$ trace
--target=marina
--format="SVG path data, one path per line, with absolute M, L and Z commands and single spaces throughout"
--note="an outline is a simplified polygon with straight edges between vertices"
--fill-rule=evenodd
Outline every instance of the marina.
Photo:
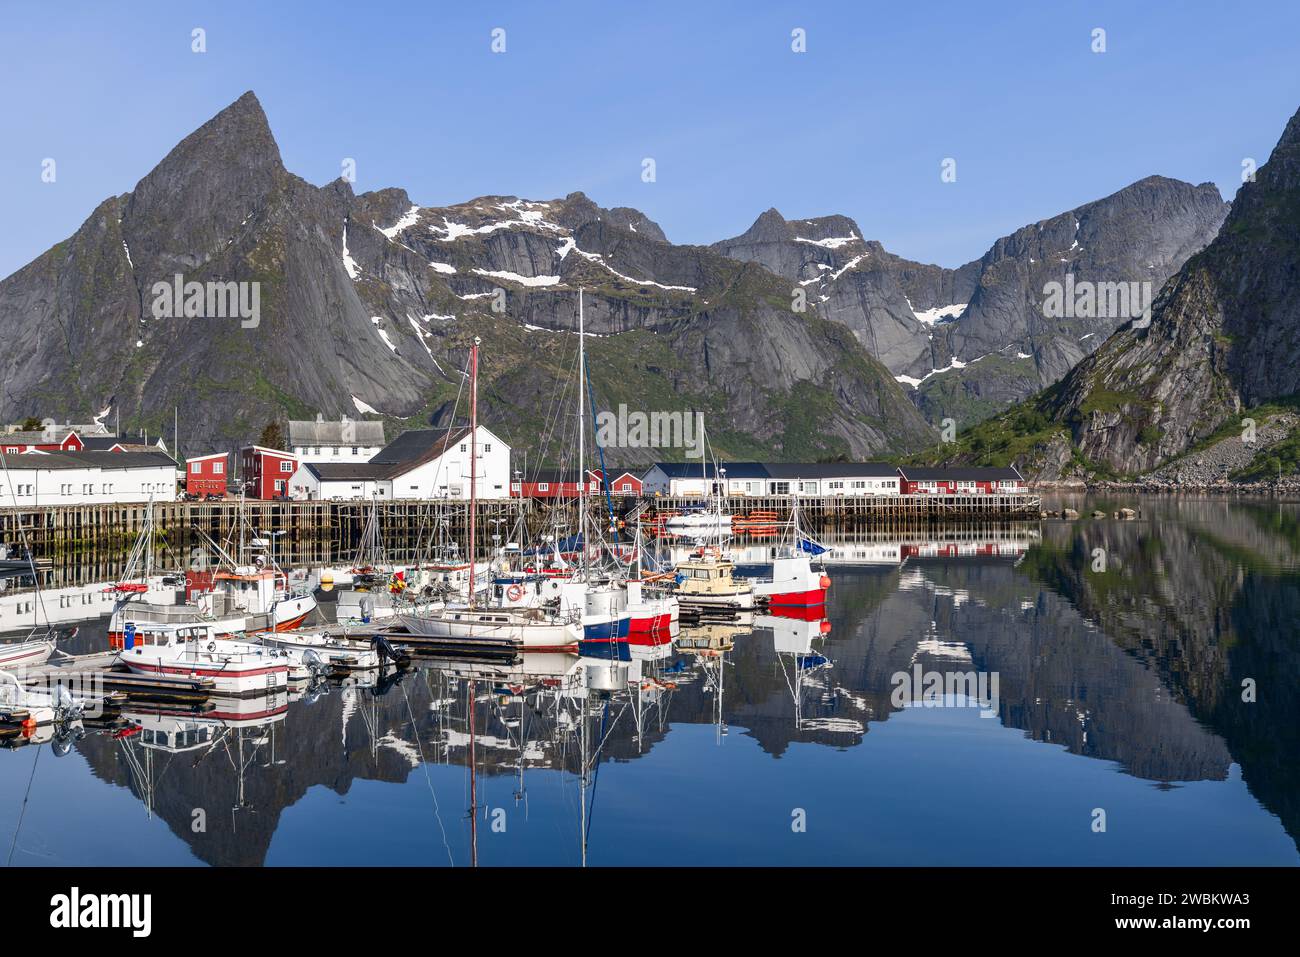
M 1201 690 L 1249 672 L 1269 683 L 1296 663 L 1259 666 L 1264 649 L 1251 622 L 1286 603 L 1300 562 L 1300 506 L 1151 499 L 1132 502 L 1145 520 L 1029 521 L 822 536 L 830 584 L 822 607 L 681 618 L 666 645 L 634 647 L 628 661 L 502 646 L 410 644 L 408 666 L 337 673 L 246 697 L 222 695 L 204 677 L 125 674 L 112 665 L 107 613 L 61 626 L 60 656 L 27 674 L 23 687 L 48 693 L 64 671 L 97 673 L 114 706 L 70 729 L 55 721 L 23 730 L 21 721 L 0 727 L 0 764 L 0 825 L 17 834 L 13 862 L 212 864 L 418 863 L 422 864 L 811 862 L 906 864 L 919 846 L 883 840 L 887 833 L 928 834 L 924 859 L 934 863 L 1232 863 L 1248 859 L 1296 864 L 1300 825 L 1289 809 L 1295 764 L 1259 761 L 1259 741 Z M 1130 610 L 1165 557 L 1187 549 L 1201 541 L 1201 573 L 1168 580 L 1167 609 Z M 1137 829 L 1121 844 L 1068 837 L 1079 795 Z M 770 574 L 771 538 L 736 536 L 726 543 L 740 577 Z M 320 597 L 320 621 L 306 630 L 330 633 L 335 594 L 320 589 L 329 568 L 288 566 L 288 574 Z M 32 586 L 9 580 L 0 591 L 0 626 L 9 641 L 24 636 L 31 620 L 11 604 Z M 57 764 L 38 768 L 25 818 L 15 827 L 33 747 L 64 752 Z M 399 626 L 346 624 L 350 640 L 403 642 Z M 1229 608 L 1237 625 L 1231 659 L 1213 653 L 1215 624 Z M 671 567 L 696 546 L 668 539 L 647 549 L 646 559 Z M 71 580 L 101 570 L 56 568 L 66 588 L 98 595 L 106 581 Z M 1091 572 L 1093 544 L 1103 540 L 1122 577 Z M 937 698 L 899 682 L 918 670 L 942 676 Z M 1294 727 L 1285 696 L 1263 701 L 1272 727 Z M 942 680 L 970 673 L 994 680 L 948 694 Z M 815 827 L 791 839 L 791 807 L 805 807 Z M 77 834 L 102 826 L 101 814 L 113 815 L 112 837 L 86 843 Z M 1184 625 L 1175 646 L 1163 623 L 1175 607 Z M 188 827 L 195 806 L 210 811 L 205 832 Z M 386 809 L 387 827 L 368 824 L 375 802 Z M 954 803 L 948 776 L 967 782 Z M 861 827 L 864 801 L 875 826 Z

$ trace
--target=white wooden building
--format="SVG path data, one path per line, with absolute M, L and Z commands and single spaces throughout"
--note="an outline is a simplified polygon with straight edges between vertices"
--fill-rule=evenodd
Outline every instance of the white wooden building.
M 468 500 L 470 496 L 471 453 L 470 430 L 462 427 L 453 430 L 441 429 L 416 430 L 405 432 L 374 455 L 368 463 L 307 463 L 292 480 L 291 497 L 307 499 L 360 498 L 401 499 L 445 499 Z M 484 426 L 479 426 L 473 446 L 478 487 L 477 494 L 480 499 L 506 498 L 510 496 L 510 447 Z
M 65 505 L 133 503 L 176 500 L 178 464 L 163 452 L 34 452 L 5 456 L 5 470 L 0 471 L 0 505 L 27 507 Z
M 859 462 L 837 463 L 780 463 L 722 462 L 715 465 L 698 463 L 657 463 L 642 476 L 643 494 L 676 497 L 706 496 L 721 491 L 728 496 L 739 497 L 790 496 L 833 497 L 891 496 L 900 494 L 900 476 L 897 467 L 884 463 Z
M 288 424 L 288 447 L 301 463 L 346 463 L 369 462 L 385 445 L 383 423 L 379 421 L 353 420 L 345 417 L 337 421 L 326 421 L 319 415 L 315 421 L 301 421 L 291 420 Z

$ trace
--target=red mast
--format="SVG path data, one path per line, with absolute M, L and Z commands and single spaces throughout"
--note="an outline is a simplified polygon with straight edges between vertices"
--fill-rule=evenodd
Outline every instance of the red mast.
M 477 404 L 477 381 L 479 337 L 475 337 L 471 350 L 471 412 L 470 416 L 471 430 L 469 445 L 471 460 L 471 486 L 469 528 L 469 573 L 468 577 L 469 605 L 473 608 L 475 593 L 474 587 L 475 569 L 477 471 L 476 466 Z

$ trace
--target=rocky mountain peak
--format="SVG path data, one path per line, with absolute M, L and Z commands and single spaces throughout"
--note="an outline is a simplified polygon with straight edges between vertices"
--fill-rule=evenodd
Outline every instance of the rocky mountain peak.
M 1122 472 L 1143 472 L 1183 452 L 1255 404 L 1300 393 L 1300 310 L 1293 291 L 1300 268 L 1300 114 L 1292 118 L 1269 159 L 1239 191 L 1215 239 L 1173 276 L 1155 301 L 1150 322 L 1128 323 L 1092 355 L 1075 367 L 1045 403 L 1057 421 L 1070 428 L 1070 438 L 1087 459 Z
M 270 195 L 283 185 L 287 174 L 261 104 L 250 90 L 186 137 L 133 189 L 122 216 L 122 230 L 137 266 L 158 264 L 162 270 L 198 264 L 215 254 L 239 227 L 267 205 Z M 194 250 L 194 255 L 176 256 L 171 252 L 180 248 Z

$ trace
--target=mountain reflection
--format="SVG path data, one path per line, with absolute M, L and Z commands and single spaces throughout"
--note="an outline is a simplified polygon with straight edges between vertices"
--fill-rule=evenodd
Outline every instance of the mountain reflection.
M 129 733 L 87 735 L 76 744 L 96 776 L 130 791 L 205 863 L 264 864 L 283 813 L 318 786 L 345 797 L 359 781 L 425 784 L 426 769 L 443 765 L 484 780 L 513 778 L 515 800 L 525 801 L 532 775 L 561 775 L 576 797 L 603 763 L 638 761 L 672 740 L 674 725 L 712 726 L 715 737 L 746 736 L 773 759 L 800 745 L 847 749 L 870 747 L 872 726 L 896 715 L 899 674 L 967 672 L 997 676 L 994 719 L 1038 742 L 1117 765 L 1124 773 L 1160 786 L 1227 779 L 1234 763 L 1254 798 L 1279 818 L 1293 840 L 1300 836 L 1296 687 L 1300 672 L 1300 526 L 1294 506 L 1165 500 L 1143 503 L 1143 521 L 1094 520 L 827 538 L 844 558 L 827 565 L 834 581 L 824 619 L 757 615 L 742 622 L 683 628 L 674 647 L 655 659 L 640 656 L 606 693 L 590 661 L 559 655 L 529 655 L 517 665 L 430 659 L 392 681 L 328 686 L 296 699 L 221 704 L 203 715 L 129 710 Z M 464 829 L 467 799 L 459 787 L 437 801 L 445 829 Z M 737 544 L 738 562 L 760 561 L 764 543 Z M 195 829 L 195 809 L 204 809 L 209 826 Z M 1255 687 L 1255 701 L 1243 701 L 1243 681 Z M 1096 502 L 1076 502 L 1086 516 Z

